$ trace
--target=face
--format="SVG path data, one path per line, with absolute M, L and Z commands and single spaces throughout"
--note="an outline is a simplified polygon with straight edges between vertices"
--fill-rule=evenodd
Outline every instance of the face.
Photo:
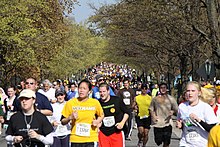
M 44 84 L 43 86 L 46 92 L 47 91 L 51 88 L 50 87 L 49 84 Z
M 189 102 L 194 102 L 198 100 L 199 98 L 199 94 L 201 93 L 194 84 L 189 84 L 187 87 L 186 93 L 186 97 Z
M 13 97 L 15 95 L 16 91 L 12 88 L 8 88 L 7 92 L 9 97 Z
M 138 88 L 141 88 L 141 85 L 143 84 L 139 83 L 138 84 Z
M 70 86 L 71 91 L 75 91 L 75 85 L 71 85 L 71 88 Z
M 209 105 L 211 106 L 215 105 L 216 101 L 216 98 L 215 97 L 213 98 L 209 101 Z
M 142 93 L 142 94 L 146 94 L 147 93 L 147 89 L 148 88 L 144 87 L 141 89 Z
M 26 111 L 30 110 L 34 107 L 35 99 L 33 98 L 26 98 L 23 97 L 19 98 L 19 99 L 21 103 L 21 108 Z
M 107 100 L 109 98 L 110 94 L 110 90 L 106 90 L 108 89 L 105 87 L 100 87 L 99 90 L 100 96 L 103 101 Z
M 129 86 L 129 81 L 124 81 L 124 83 L 123 83 L 125 88 L 127 88 L 128 90 Z
M 160 92 L 162 95 L 167 93 L 167 89 L 166 85 L 161 85 L 160 88 Z
M 60 103 L 64 102 L 65 95 L 64 94 L 60 94 L 56 97 L 58 102 Z
M 34 91 L 35 91 L 37 87 L 36 82 L 34 79 L 30 78 L 31 79 L 27 79 L 25 83 L 25 87 L 26 89 L 30 89 Z
M 21 81 L 20 84 L 22 87 L 23 90 L 25 87 L 25 82 L 23 81 Z
M 104 83 L 104 78 L 102 77 L 98 79 L 98 83 L 100 84 Z
M 79 86 L 78 90 L 79 94 L 79 97 L 82 98 L 87 98 L 89 94 L 90 90 L 89 92 L 89 87 L 87 83 L 86 82 L 82 82 Z

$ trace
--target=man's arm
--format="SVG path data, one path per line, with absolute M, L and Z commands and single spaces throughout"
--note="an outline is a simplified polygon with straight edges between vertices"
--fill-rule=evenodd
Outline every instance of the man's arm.
M 52 116 L 53 114 L 54 113 L 50 110 L 45 109 L 42 109 L 38 111 L 40 112 L 46 116 Z
M 122 120 L 120 121 L 122 122 L 120 122 L 115 125 L 117 128 L 117 129 L 121 129 L 125 126 L 124 125 L 129 117 L 130 116 L 126 113 L 125 113 Z

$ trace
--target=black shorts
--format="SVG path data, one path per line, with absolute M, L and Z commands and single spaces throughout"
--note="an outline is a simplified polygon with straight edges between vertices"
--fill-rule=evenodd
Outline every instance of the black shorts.
M 94 142 L 89 142 L 87 143 L 71 143 L 71 147 L 96 147 L 97 145 L 96 146 Z
M 155 142 L 158 146 L 163 143 L 167 145 L 169 145 L 171 140 L 172 130 L 172 126 L 170 125 L 171 126 L 167 126 L 162 128 L 158 128 L 154 127 L 154 138 Z
M 135 118 L 137 125 L 137 127 L 144 127 L 146 129 L 150 129 L 151 121 L 151 117 L 150 116 L 146 118 L 140 119 L 139 115 L 138 117 L 137 115 Z

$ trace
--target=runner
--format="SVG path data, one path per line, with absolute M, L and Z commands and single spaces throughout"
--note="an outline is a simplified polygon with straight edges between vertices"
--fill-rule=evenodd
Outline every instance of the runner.
M 213 126 L 218 122 L 217 118 L 215 115 L 213 110 L 210 105 L 200 100 L 201 94 L 201 87 L 199 83 L 194 81 L 192 81 L 187 83 L 186 89 L 187 101 L 183 103 L 180 104 L 179 107 L 177 118 L 177 127 L 182 129 L 182 136 L 180 142 L 180 146 L 207 146 L 208 137 L 208 133 Z
M 142 88 L 141 94 L 135 97 L 134 102 L 132 107 L 136 110 L 137 110 L 138 114 L 135 119 L 137 123 L 138 129 L 138 140 L 139 138 L 138 145 L 136 146 L 141 147 L 145 147 L 148 141 L 148 136 L 150 128 L 151 123 L 151 119 L 149 109 L 148 109 L 150 105 L 152 98 L 147 94 L 148 86 L 149 85 L 143 84 L 142 83 L 141 90 Z
M 52 134 L 53 128 L 46 116 L 38 111 L 35 110 L 35 106 L 36 98 L 35 92 L 29 89 L 25 89 L 23 90 L 22 90 L 18 98 L 21 104 L 21 108 L 22 110 L 18 112 L 11 116 L 8 127 L 6 131 L 6 141 L 13 143 L 15 147 L 45 147 L 45 145 L 51 145 L 53 142 L 53 138 Z
M 54 128 L 53 136 L 54 138 L 54 142 L 52 146 L 50 147 L 69 147 L 69 138 L 71 130 L 70 129 L 70 124 L 62 125 L 60 120 L 61 116 L 61 113 L 66 102 L 64 99 L 65 99 L 65 91 L 57 90 L 55 94 L 57 100 L 56 102 L 52 104 L 53 110 L 54 111 L 52 117 L 51 115 L 50 121 Z
M 172 123 L 173 125 L 172 116 L 173 114 L 177 113 L 178 107 L 176 100 L 171 96 L 168 94 L 167 89 L 167 84 L 165 83 L 161 83 L 159 87 L 160 95 L 157 96 L 153 98 L 149 109 L 150 109 L 152 120 L 152 125 L 154 128 L 154 138 L 155 142 L 158 146 L 162 144 L 163 144 L 163 147 L 169 147 L 170 141 L 171 141 L 172 129 Z
M 101 84 L 99 88 L 100 96 L 101 97 L 100 102 L 104 111 L 105 116 L 103 120 L 102 124 L 100 128 L 99 137 L 99 146 L 102 147 L 124 147 L 125 145 L 125 143 L 124 134 L 122 130 L 127 119 L 128 119 L 130 111 L 131 110 L 127 109 L 122 99 L 118 97 L 114 96 L 110 96 L 110 95 L 109 85 L 105 83 L 102 84 Z
M 128 110 L 129 108 L 131 112 L 133 110 L 132 107 L 133 102 L 135 95 L 135 93 L 133 89 L 129 87 L 131 86 L 130 85 L 129 81 L 130 82 L 128 78 L 125 78 L 123 81 L 124 87 L 122 90 L 121 88 L 117 94 L 118 97 L 123 98 L 123 100 Z M 123 130 L 125 131 L 125 139 L 128 140 L 132 140 L 131 136 L 132 132 L 133 124 L 133 111 L 129 116 L 128 120 L 127 121 L 127 129 Z
M 92 90 L 92 86 L 90 82 L 86 79 L 80 82 L 78 88 L 79 86 L 78 92 L 79 90 L 79 97 L 77 98 L 71 99 L 67 101 L 63 109 L 61 121 L 62 125 L 67 125 L 70 121 L 72 125 L 71 135 L 70 136 L 71 147 L 95 147 L 97 144 L 98 140 L 98 136 L 97 125 L 101 122 L 104 117 L 103 111 L 101 106 L 98 100 L 91 98 L 89 98 L 89 94 Z

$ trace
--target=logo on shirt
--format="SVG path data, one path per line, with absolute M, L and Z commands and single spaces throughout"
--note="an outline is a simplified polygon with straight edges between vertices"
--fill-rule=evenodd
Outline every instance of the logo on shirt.
M 89 110 L 94 111 L 95 109 L 95 107 L 84 107 L 80 106 L 76 106 L 72 108 L 74 109 L 72 110 Z
M 115 111 L 115 108 L 111 108 L 110 111 L 112 113 L 116 112 Z

